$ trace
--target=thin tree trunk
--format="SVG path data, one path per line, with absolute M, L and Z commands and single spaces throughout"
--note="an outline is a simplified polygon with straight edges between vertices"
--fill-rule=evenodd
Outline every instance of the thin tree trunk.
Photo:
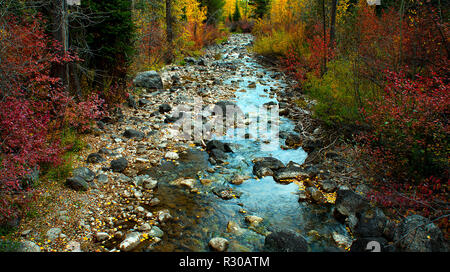
M 68 50 L 68 31 L 67 4 L 66 0 L 52 0 L 51 10 L 52 26 L 52 34 L 53 38 L 61 44 L 62 48 L 61 49 L 63 55 L 67 54 Z M 67 64 L 58 64 L 54 63 L 51 68 L 51 72 L 52 76 L 61 78 L 63 85 L 67 88 L 69 81 L 69 71 Z
M 170 64 L 173 60 L 173 32 L 173 27 L 172 6 L 172 0 L 166 0 L 166 35 L 167 43 L 166 62 Z
M 326 33 L 326 21 L 325 4 L 325 0 L 322 0 L 322 10 L 323 28 L 323 39 L 324 47 L 323 64 L 321 74 L 323 76 L 327 69 L 327 52 Z
M 330 47 L 333 49 L 335 45 L 335 36 L 336 18 L 337 0 L 332 0 L 331 10 L 331 14 L 330 33 Z

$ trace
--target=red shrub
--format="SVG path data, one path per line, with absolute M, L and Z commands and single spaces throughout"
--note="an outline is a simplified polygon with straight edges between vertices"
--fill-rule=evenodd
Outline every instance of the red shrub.
M 28 17 L 27 22 L 14 18 L 7 18 L 0 22 L 0 41 L 2 45 L 0 52 L 0 159 L 0 222 L 15 215 L 18 211 L 17 206 L 28 198 L 18 196 L 28 190 L 23 182 L 31 173 L 33 169 L 39 169 L 39 165 L 44 164 L 57 165 L 61 160 L 62 147 L 59 140 L 59 131 L 65 125 L 75 125 L 83 131 L 91 118 L 98 117 L 100 113 L 96 105 L 99 100 L 95 97 L 90 100 L 77 104 L 68 95 L 62 86 L 59 78 L 52 77 L 50 73 L 52 64 L 59 64 L 77 60 L 76 56 L 61 53 L 61 46 L 44 33 L 43 21 L 38 17 Z M 72 109 L 72 115 L 68 114 Z
M 407 78 L 404 73 L 386 72 L 387 81 L 384 94 L 380 99 L 368 102 L 368 108 L 362 110 L 365 120 L 372 128 L 370 132 L 362 134 L 358 139 L 362 144 L 365 150 L 373 159 L 373 168 L 380 178 L 385 178 L 385 182 L 375 184 L 381 187 L 382 194 L 376 194 L 375 198 L 387 206 L 397 205 L 418 206 L 425 208 L 424 212 L 429 213 L 429 208 L 436 199 L 447 201 L 449 153 L 450 146 L 448 141 L 450 130 L 448 119 L 450 111 L 450 100 L 449 83 L 437 76 L 427 77 L 418 76 L 414 79 Z

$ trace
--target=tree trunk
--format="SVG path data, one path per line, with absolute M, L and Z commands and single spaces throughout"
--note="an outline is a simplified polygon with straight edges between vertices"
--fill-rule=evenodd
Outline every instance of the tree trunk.
M 51 5 L 51 13 L 52 23 L 51 28 L 53 38 L 61 44 L 61 54 L 65 55 L 68 51 L 68 19 L 67 4 L 66 0 L 52 0 Z M 63 86 L 67 89 L 69 81 L 69 70 L 67 64 L 58 64 L 54 63 L 56 64 L 52 64 L 51 71 L 52 76 L 61 78 Z
M 337 4 L 337 0 L 332 0 L 331 12 L 331 16 L 330 21 L 331 19 L 330 28 L 330 45 L 331 49 L 333 49 L 335 45 L 335 36 L 336 14 Z
M 165 58 L 166 63 L 170 63 L 172 62 L 174 57 L 173 48 L 173 27 L 172 6 L 172 0 L 166 0 L 166 32 L 167 46 L 167 50 Z
M 326 29 L 326 19 L 325 4 L 325 0 L 322 0 L 322 6 L 323 32 L 323 41 L 324 45 L 323 62 L 321 74 L 321 76 L 323 76 L 327 69 L 327 54 Z

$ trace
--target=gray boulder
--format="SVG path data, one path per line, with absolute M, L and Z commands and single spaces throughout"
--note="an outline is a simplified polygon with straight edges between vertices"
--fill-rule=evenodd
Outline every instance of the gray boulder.
M 378 237 L 383 235 L 384 229 L 386 225 L 387 219 L 385 215 L 381 209 L 374 207 L 370 207 L 361 213 L 358 218 L 358 221 L 353 231 L 354 234 L 359 237 Z
M 99 163 L 104 161 L 103 157 L 98 153 L 93 153 L 89 154 L 86 160 L 87 163 Z
M 341 221 L 350 216 L 354 216 L 354 215 L 363 211 L 369 206 L 369 202 L 365 198 L 351 190 L 339 189 L 336 196 L 335 207 L 334 214 L 337 219 Z
M 276 171 L 273 176 L 275 180 L 276 181 L 282 183 L 283 183 L 283 180 L 287 180 L 294 179 L 298 177 L 309 177 L 309 174 L 305 173 L 303 169 L 299 167 L 292 166 L 290 167 L 282 168 Z
M 111 160 L 110 167 L 113 172 L 123 172 L 128 166 L 128 161 L 124 158 L 123 157 L 112 161 Z
M 130 138 L 134 138 L 141 139 L 145 137 L 145 133 L 132 129 L 128 129 L 124 132 L 123 136 L 130 139 Z
M 440 229 L 428 219 L 419 215 L 413 215 L 405 218 L 399 225 L 394 235 L 394 242 L 400 251 L 411 252 L 447 252 L 448 250 L 446 242 Z
M 258 178 L 262 178 L 264 176 L 272 176 L 274 172 L 280 169 L 285 167 L 283 163 L 279 160 L 275 158 L 271 157 L 261 157 L 253 160 L 254 164 L 253 169 L 253 174 L 257 176 Z
M 141 87 L 149 89 L 163 89 L 163 83 L 160 75 L 155 71 L 146 71 L 137 74 L 133 81 L 134 86 L 139 87 Z
M 82 179 L 87 182 L 91 182 L 92 181 L 95 179 L 95 173 L 88 168 L 84 167 L 78 167 L 72 171 L 72 173 L 74 177 L 78 177 Z
M 308 246 L 307 242 L 304 237 L 297 233 L 293 231 L 289 230 L 281 230 L 283 231 L 278 231 L 270 233 L 265 239 L 264 251 L 273 252 L 308 252 Z
M 66 181 L 66 186 L 67 186 L 72 189 L 78 191 L 87 191 L 89 188 L 89 184 L 82 178 L 78 176 L 73 177 L 69 178 Z

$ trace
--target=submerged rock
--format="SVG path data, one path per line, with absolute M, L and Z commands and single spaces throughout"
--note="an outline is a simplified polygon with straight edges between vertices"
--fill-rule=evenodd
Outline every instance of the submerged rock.
M 228 247 L 229 243 L 227 239 L 220 237 L 215 237 L 211 239 L 208 244 L 211 249 L 215 251 L 222 252 L 226 251 Z
M 273 232 L 267 236 L 266 235 L 264 246 L 264 250 L 270 252 L 308 252 L 308 246 L 307 242 L 305 238 L 299 234 L 293 231 L 289 230 L 282 230 Z

